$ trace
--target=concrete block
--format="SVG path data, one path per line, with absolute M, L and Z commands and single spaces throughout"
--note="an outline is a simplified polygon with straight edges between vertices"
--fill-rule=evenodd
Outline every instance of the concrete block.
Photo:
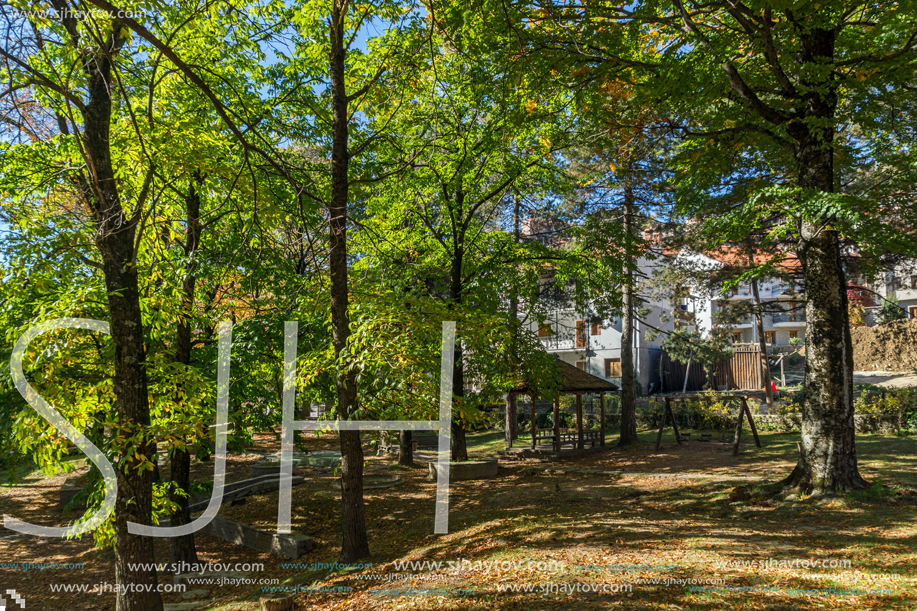
M 457 481 L 483 479 L 495 478 L 498 474 L 498 461 L 494 459 L 480 461 L 454 462 L 450 463 L 450 481 Z M 429 462 L 429 479 L 438 480 L 438 463 L 434 462 Z
M 200 533 L 215 537 L 231 543 L 241 545 L 260 552 L 288 559 L 296 559 L 313 549 L 313 539 L 300 533 L 282 534 L 260 530 L 252 526 L 227 520 L 217 516 Z

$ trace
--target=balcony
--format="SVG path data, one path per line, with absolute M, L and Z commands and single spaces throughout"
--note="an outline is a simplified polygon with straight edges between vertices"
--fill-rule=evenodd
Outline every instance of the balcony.
M 772 316 L 774 326 L 801 326 L 805 325 L 805 316 L 803 312 L 790 312 L 792 313 L 776 314 Z
M 782 284 L 780 285 L 772 285 L 769 292 L 771 298 L 784 298 L 786 299 L 799 298 L 801 294 L 802 290 L 801 288 L 791 284 Z
M 753 316 L 743 316 L 734 323 L 727 326 L 735 328 L 750 328 L 754 326 L 755 320 Z
M 751 296 L 751 292 L 750 288 L 746 287 L 738 287 L 730 290 L 723 294 L 722 293 L 721 299 L 728 300 L 732 300 L 749 299 Z

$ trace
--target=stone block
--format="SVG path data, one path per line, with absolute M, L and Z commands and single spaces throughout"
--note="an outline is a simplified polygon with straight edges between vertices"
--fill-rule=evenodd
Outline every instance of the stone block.
M 230 521 L 217 516 L 200 533 L 211 536 L 264 553 L 288 559 L 296 559 L 313 549 L 313 539 L 300 533 L 282 534 L 261 530 L 249 525 Z
M 483 479 L 495 478 L 498 474 L 498 461 L 494 459 L 480 461 L 454 462 L 450 463 L 450 471 L 449 475 L 450 481 L 457 481 Z M 434 462 L 429 462 L 429 479 L 438 480 L 438 463 Z

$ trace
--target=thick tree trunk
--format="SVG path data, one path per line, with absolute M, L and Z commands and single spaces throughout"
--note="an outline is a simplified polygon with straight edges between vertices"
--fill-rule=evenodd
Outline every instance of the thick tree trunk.
M 108 302 L 110 330 L 114 351 L 114 375 L 113 382 L 119 431 L 129 437 L 150 427 L 150 416 L 142 313 L 134 247 L 138 215 L 127 217 L 121 203 L 110 152 L 110 126 L 112 106 L 109 88 L 112 76 L 110 58 L 123 43 L 117 25 L 108 40 L 108 49 L 104 52 L 97 50 L 85 63 L 89 100 L 83 112 L 83 148 L 88 159 L 89 179 L 80 181 L 85 201 L 93 215 L 97 228 L 96 244 L 101 255 Z M 144 437 L 128 455 L 122 455 L 116 467 L 118 485 L 114 517 L 116 583 L 122 587 L 116 597 L 116 611 L 162 611 L 162 599 L 156 589 L 157 577 L 155 568 L 136 568 L 138 563 L 151 567 L 154 560 L 152 539 L 128 533 L 128 521 L 151 525 L 153 471 L 139 468 L 138 454 L 155 458 L 156 446 L 154 441 Z
M 332 99 L 332 131 L 331 194 L 329 209 L 330 225 L 330 247 L 329 266 L 333 346 L 338 357 L 344 350 L 349 336 L 347 239 L 346 234 L 347 206 L 349 198 L 349 123 L 345 73 L 346 55 L 345 28 L 346 0 L 333 0 L 330 23 L 330 47 L 329 70 Z M 348 563 L 369 556 L 363 496 L 363 453 L 359 431 L 340 431 L 342 493 L 342 547 L 339 561 Z M 338 412 L 341 418 L 348 419 L 355 409 L 356 389 L 354 374 L 348 373 L 337 378 Z
M 798 253 L 802 264 L 806 298 L 806 346 L 805 391 L 801 426 L 802 452 L 796 467 L 783 484 L 808 491 L 840 491 L 866 488 L 868 483 L 859 475 L 854 439 L 855 435 L 852 384 L 853 358 L 847 306 L 846 279 L 842 264 L 838 233 L 830 227 L 831 218 L 826 215 L 822 218 L 804 220 L 799 227 L 801 242 Z M 788 132 L 793 138 L 799 186 L 806 190 L 831 193 L 835 191 L 833 138 L 835 134 L 831 123 L 837 103 L 833 73 L 815 71 L 816 83 L 802 83 L 807 89 L 806 109 L 812 122 L 796 121 L 790 124 Z M 824 64 L 833 62 L 836 33 L 832 30 L 813 28 L 804 32 L 800 40 L 799 64 Z
M 634 238 L 634 224 L 635 206 L 631 172 L 633 167 L 628 161 L 628 170 L 624 185 L 624 217 L 626 266 L 623 290 L 623 314 L 621 340 L 621 420 L 618 446 L 626 446 L 638 443 L 636 424 L 636 383 L 634 367 L 634 318 L 635 314 L 634 277 L 632 266 L 632 252 L 631 243 Z
M 413 436 L 411 430 L 401 430 L 399 437 L 399 459 L 398 464 L 408 466 L 413 466 Z
M 451 428 L 452 435 L 451 442 L 451 457 L 452 461 L 457 462 L 468 460 L 466 440 L 466 432 L 463 422 L 460 417 L 454 415 Z M 453 394 L 456 402 L 460 405 L 463 399 L 464 389 L 462 348 L 459 340 L 457 338 L 455 349 L 455 361 L 453 367 Z
M 809 235 L 801 255 L 806 291 L 806 341 L 805 392 L 801 425 L 802 452 L 797 465 L 784 484 L 805 490 L 840 491 L 867 488 L 867 482 L 859 475 L 854 439 L 855 435 L 852 390 L 853 352 L 847 317 L 846 279 L 842 268 L 838 236 L 835 231 L 825 230 L 815 223 L 805 223 L 804 232 Z
M 189 186 L 189 192 L 185 199 L 187 228 L 185 237 L 184 254 L 190 260 L 182 284 L 182 302 L 181 317 L 177 324 L 175 357 L 175 361 L 189 367 L 191 361 L 192 332 L 191 315 L 193 309 L 196 281 L 196 267 L 192 260 L 199 246 L 202 230 L 200 219 L 200 192 L 195 183 L 201 180 L 195 175 Z M 170 465 L 170 478 L 175 490 L 170 496 L 171 501 L 177 505 L 170 518 L 171 525 L 176 526 L 190 523 L 189 500 L 188 496 L 190 489 L 190 454 L 185 447 L 173 449 Z M 198 562 L 194 538 L 194 534 L 170 538 L 170 560 L 173 564 L 184 563 L 195 566 Z M 178 490 L 184 493 L 179 495 Z
M 518 344 L 520 324 L 519 317 L 519 304 L 518 295 L 514 285 L 510 293 L 510 321 L 513 327 L 511 354 L 514 370 L 519 367 L 520 363 L 518 352 Z M 505 438 L 508 446 L 512 446 L 512 442 L 516 437 L 516 424 L 515 399 L 508 395 L 506 405 Z M 521 198 L 514 192 L 513 207 L 513 237 L 516 244 L 521 243 Z
M 464 376 L 462 344 L 457 337 L 455 343 L 453 373 L 453 392 L 454 400 L 460 409 L 453 409 L 451 448 L 451 459 L 455 462 L 468 460 L 464 423 L 460 414 L 464 391 Z M 453 304 L 461 304 L 463 296 L 462 276 L 464 252 L 460 235 L 456 243 L 451 264 L 450 291 L 450 299 Z M 457 203 L 461 211 L 462 195 L 460 190 Z

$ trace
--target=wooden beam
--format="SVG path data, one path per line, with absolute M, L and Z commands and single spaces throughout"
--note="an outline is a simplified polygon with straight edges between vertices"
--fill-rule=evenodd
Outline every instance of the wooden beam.
M 676 420 L 668 398 L 667 396 L 666 401 L 665 408 L 668 412 L 669 416 L 671 419 L 673 428 L 678 445 L 681 445 L 680 434 L 678 430 Z
M 529 396 L 531 409 L 530 411 L 531 417 L 531 433 L 532 437 L 531 444 L 531 448 L 534 450 L 536 447 L 537 423 L 535 405 L 535 396 Z
M 561 448 L 560 435 L 559 401 L 559 396 L 554 399 L 553 406 L 553 430 L 554 438 L 553 445 L 555 451 L 560 452 Z
M 601 391 L 600 396 L 600 446 L 604 447 L 605 443 L 605 393 Z
M 669 398 L 667 397 L 665 398 L 666 406 L 663 410 L 660 426 L 658 431 L 656 444 L 655 451 L 658 452 L 661 446 L 661 441 L 666 421 L 667 416 L 669 412 L 667 408 Z
M 740 441 L 743 417 L 745 416 L 745 412 L 744 397 L 741 402 L 743 403 L 739 406 L 737 424 L 735 433 L 734 437 L 733 448 L 733 456 L 737 456 L 739 452 Z
M 577 418 L 577 430 L 578 434 L 577 449 L 584 449 L 582 406 L 582 393 L 577 393 L 576 396 Z
M 746 415 L 748 419 L 749 423 L 756 445 L 758 448 L 762 447 L 759 438 L 755 423 L 751 412 L 748 406 L 745 398 L 743 396 L 742 400 L 742 404 Z

